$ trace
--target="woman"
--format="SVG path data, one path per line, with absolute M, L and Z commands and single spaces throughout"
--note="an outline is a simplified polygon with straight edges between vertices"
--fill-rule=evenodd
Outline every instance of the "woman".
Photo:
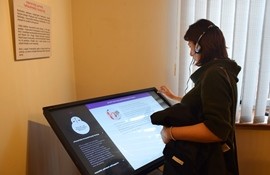
M 194 60 L 194 64 L 199 67 L 190 77 L 194 84 L 194 86 L 184 97 L 177 97 L 165 86 L 160 87 L 160 92 L 173 99 L 177 100 L 193 109 L 199 110 L 204 121 L 193 125 L 176 127 L 163 127 L 161 134 L 164 143 L 167 144 L 176 140 L 179 140 L 211 144 L 211 150 L 213 150 L 209 157 L 202 167 L 198 170 L 199 174 L 220 174 L 230 174 L 237 175 L 238 173 L 237 161 L 235 144 L 234 140 L 235 130 L 235 120 L 237 97 L 237 88 L 236 84 L 238 80 L 237 76 L 241 68 L 232 60 L 228 58 L 225 40 L 222 31 L 210 21 L 205 19 L 202 19 L 189 26 L 184 38 L 188 43 L 190 50 L 190 54 Z M 169 175 L 178 174 L 177 172 L 170 163 L 166 161 L 164 165 L 164 175 Z M 223 162 L 225 168 L 219 170 L 215 164 L 215 162 L 219 162 L 221 167 Z M 227 143 L 226 148 L 222 148 L 220 143 Z M 218 151 L 219 147 L 223 153 L 221 158 Z

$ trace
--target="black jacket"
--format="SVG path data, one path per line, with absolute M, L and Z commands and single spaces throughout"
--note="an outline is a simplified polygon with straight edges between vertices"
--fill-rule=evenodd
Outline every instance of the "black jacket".
M 204 147 L 203 155 L 198 156 L 191 154 L 196 160 L 200 159 L 208 159 L 207 165 L 202 165 L 205 173 L 198 173 L 201 174 L 215 174 L 218 170 L 220 175 L 222 171 L 221 168 L 224 161 L 226 162 L 226 169 L 234 175 L 238 174 L 235 139 L 235 119 L 237 99 L 237 88 L 236 84 L 238 80 L 237 76 L 241 69 L 234 61 L 217 59 L 206 64 L 201 67 L 196 71 L 190 77 L 194 84 L 194 86 L 183 98 L 181 102 L 181 108 L 185 107 L 184 112 L 180 112 L 179 111 L 172 112 L 176 106 L 159 113 L 159 116 L 163 122 L 168 121 L 166 116 L 181 118 L 180 123 L 183 125 L 187 125 L 202 122 L 217 136 L 229 145 L 231 149 L 224 157 L 220 150 L 220 143 L 205 144 L 199 143 L 194 143 L 195 146 L 189 148 L 189 152 L 194 153 L 201 153 L 197 149 Z M 176 142 L 167 144 L 164 151 L 167 151 L 176 145 L 179 148 L 185 144 L 182 140 Z M 167 126 L 180 126 L 179 121 L 175 119 L 171 119 L 169 124 L 165 123 L 158 123 Z M 157 112 L 150 117 L 154 125 L 157 120 Z M 218 167 L 218 161 L 220 161 L 220 167 Z M 214 167 L 212 167 L 212 163 L 216 163 Z M 194 122 L 192 123 L 183 123 L 185 122 Z M 200 171 L 203 170 L 199 166 Z M 186 107 L 190 108 L 187 111 Z M 163 115 L 165 111 L 166 115 Z M 192 119 L 189 118 L 191 115 Z M 163 121 L 166 117 L 167 119 Z

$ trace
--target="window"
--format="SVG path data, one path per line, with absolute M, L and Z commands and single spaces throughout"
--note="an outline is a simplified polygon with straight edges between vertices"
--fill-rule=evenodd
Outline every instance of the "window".
M 206 18 L 212 21 L 221 28 L 225 37 L 228 50 L 229 57 L 235 60 L 242 68 L 242 69 L 238 77 L 239 78 L 238 89 L 238 98 L 239 104 L 238 108 L 239 114 L 236 122 L 245 123 L 270 123 L 269 112 L 269 103 L 270 67 L 270 59 L 269 55 L 270 45 L 270 0 L 183 0 L 179 0 L 179 14 L 178 12 L 180 30 L 179 37 L 180 39 L 178 44 L 179 48 L 179 58 L 188 58 L 189 56 L 187 45 L 183 38 L 185 32 L 190 24 L 201 18 Z M 178 88 L 180 94 L 184 94 L 189 75 L 189 63 L 188 59 L 179 59 L 178 65 L 179 71 Z

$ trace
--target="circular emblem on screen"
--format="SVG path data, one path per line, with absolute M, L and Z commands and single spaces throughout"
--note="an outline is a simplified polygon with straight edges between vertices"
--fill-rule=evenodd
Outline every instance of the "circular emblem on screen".
M 74 116 L 71 118 L 72 128 L 76 133 L 81 134 L 87 134 L 90 130 L 90 128 L 88 124 L 80 119 L 79 117 L 75 116 Z

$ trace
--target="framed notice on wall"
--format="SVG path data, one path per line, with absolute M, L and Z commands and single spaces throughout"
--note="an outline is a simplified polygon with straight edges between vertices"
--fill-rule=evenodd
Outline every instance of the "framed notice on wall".
M 51 57 L 51 11 L 50 7 L 38 2 L 30 0 L 13 0 L 14 16 L 14 23 L 16 55 L 16 60 L 22 60 Z

